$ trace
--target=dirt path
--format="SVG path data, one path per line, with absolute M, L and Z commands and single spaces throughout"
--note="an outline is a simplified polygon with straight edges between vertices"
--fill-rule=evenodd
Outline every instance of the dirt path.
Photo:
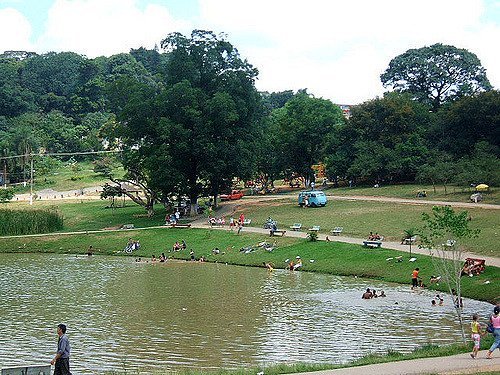
M 295 374 L 299 375 L 389 375 L 416 374 L 474 374 L 482 372 L 487 372 L 500 371 L 500 354 L 498 350 L 494 353 L 498 356 L 490 360 L 485 359 L 486 355 L 486 351 L 480 351 L 477 359 L 472 359 L 468 353 L 444 357 L 426 358 L 362 366 L 339 369 Z

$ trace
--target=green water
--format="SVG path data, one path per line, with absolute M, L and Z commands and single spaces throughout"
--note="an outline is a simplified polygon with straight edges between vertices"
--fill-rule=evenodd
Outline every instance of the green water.
M 72 350 L 71 362 L 74 374 L 89 374 L 107 370 L 137 370 L 151 372 L 156 369 L 175 370 L 182 368 L 236 368 L 283 362 L 346 362 L 373 351 L 383 352 L 390 348 L 406 352 L 426 343 L 445 344 L 460 341 L 460 334 L 453 320 L 451 300 L 445 297 L 445 306 L 432 307 L 430 302 L 434 295 L 430 292 L 414 293 L 406 286 L 390 285 L 374 281 L 301 272 L 277 271 L 270 273 L 264 269 L 192 262 L 136 263 L 130 258 L 24 254 L 0 254 L 0 363 L 3 367 L 33 363 L 47 363 L 53 357 L 57 343 L 55 328 L 60 321 L 67 324 Z M 465 315 L 480 312 L 484 320 L 491 309 L 486 303 L 465 299 Z M 366 301 L 359 298 L 366 287 L 384 290 L 388 297 Z

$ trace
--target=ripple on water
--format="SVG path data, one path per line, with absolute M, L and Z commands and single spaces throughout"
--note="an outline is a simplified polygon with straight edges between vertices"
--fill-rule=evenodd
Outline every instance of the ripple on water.
M 447 344 L 461 339 L 453 319 L 452 302 L 448 297 L 444 306 L 431 307 L 430 302 L 434 295 L 430 292 L 412 293 L 407 286 L 391 285 L 374 281 L 278 270 L 271 274 L 262 269 L 196 263 L 170 262 L 164 265 L 136 264 L 128 258 L 86 257 L 28 254 L 0 254 L 0 314 L 2 330 L 0 337 L 0 364 L 22 364 L 28 357 L 30 362 L 46 362 L 52 358 L 56 346 L 55 327 L 58 322 L 66 322 L 73 350 L 72 365 L 76 374 L 89 374 L 96 370 L 128 370 L 140 368 L 144 371 L 160 368 L 173 370 L 185 367 L 212 369 L 298 361 L 342 363 L 371 352 L 383 352 L 391 349 L 407 352 L 426 343 Z M 485 318 L 490 310 L 489 304 L 465 299 L 465 317 L 477 311 Z M 361 293 L 368 287 L 386 291 L 387 297 L 367 301 L 361 299 Z

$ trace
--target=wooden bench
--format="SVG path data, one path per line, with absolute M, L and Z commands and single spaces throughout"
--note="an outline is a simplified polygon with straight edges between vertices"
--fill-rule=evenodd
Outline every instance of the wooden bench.
M 336 227 L 332 230 L 331 231 L 332 235 L 340 235 L 342 233 L 343 229 L 343 227 Z
M 314 232 L 319 232 L 320 230 L 320 226 L 311 226 L 313 227 L 309 228 L 309 231 Z
M 191 226 L 191 224 L 189 223 L 171 223 L 170 226 L 172 228 L 190 228 Z
M 370 247 L 374 248 L 377 247 L 381 247 L 382 243 L 382 241 L 377 241 L 365 240 L 367 241 L 363 241 L 363 246 L 366 247 Z
M 271 230 L 270 232 L 271 236 L 275 236 L 280 235 L 282 238 L 285 235 L 286 231 L 287 230 Z
M 133 229 L 135 228 L 134 224 L 123 224 L 120 229 Z
M 290 229 L 294 230 L 292 231 L 297 231 L 301 229 L 302 225 L 301 223 L 294 223 L 291 227 L 290 225 Z
M 244 219 L 243 224 L 244 225 L 250 225 L 252 220 L 253 219 Z
M 405 238 L 403 241 L 403 244 L 407 245 L 414 244 L 416 241 L 416 236 L 413 236 L 409 238 Z

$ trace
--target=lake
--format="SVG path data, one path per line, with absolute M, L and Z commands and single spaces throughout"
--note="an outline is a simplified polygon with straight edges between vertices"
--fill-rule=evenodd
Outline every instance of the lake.
M 58 323 L 67 323 L 72 350 L 71 366 L 74 374 L 88 374 L 111 370 L 178 370 L 184 368 L 201 368 L 206 369 L 247 367 L 276 363 L 313 362 L 343 363 L 373 352 L 382 353 L 390 349 L 407 352 L 423 344 L 450 344 L 461 340 L 460 330 L 454 320 L 451 297 L 445 296 L 445 306 L 431 306 L 432 291 L 411 292 L 409 285 L 398 285 L 369 280 L 281 270 L 270 272 L 262 268 L 242 267 L 220 264 L 174 261 L 163 263 L 136 263 L 133 258 L 117 257 L 38 254 L 0 254 L 0 365 L 4 367 L 29 363 L 48 363 L 53 358 L 57 345 L 56 327 Z M 464 313 L 467 318 L 474 313 L 479 313 L 484 323 L 492 308 L 488 303 L 464 299 Z M 368 300 L 360 299 L 363 292 L 367 287 L 385 291 L 387 297 Z

